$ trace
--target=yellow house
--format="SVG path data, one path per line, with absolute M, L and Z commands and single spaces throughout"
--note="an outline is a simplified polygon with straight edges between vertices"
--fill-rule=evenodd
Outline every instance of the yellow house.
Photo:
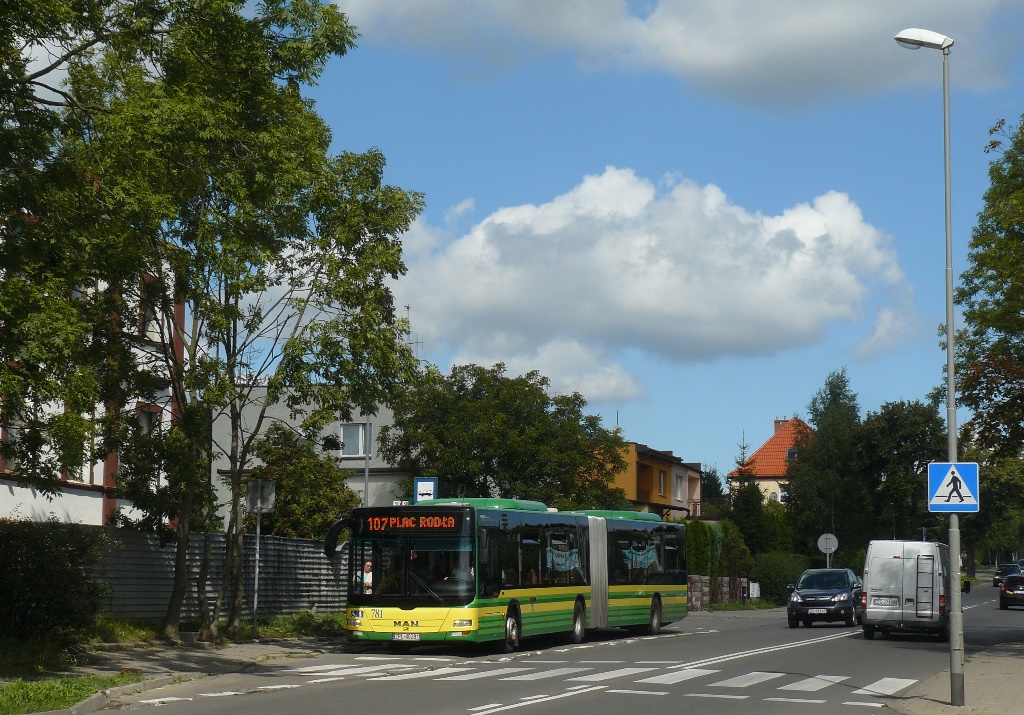
M 614 486 L 623 489 L 637 511 L 657 513 L 663 517 L 676 519 L 700 515 L 692 512 L 699 506 L 701 467 L 700 463 L 687 463 L 669 451 L 655 450 L 643 444 L 627 441 L 624 455 L 626 463 L 626 469 L 615 477 Z

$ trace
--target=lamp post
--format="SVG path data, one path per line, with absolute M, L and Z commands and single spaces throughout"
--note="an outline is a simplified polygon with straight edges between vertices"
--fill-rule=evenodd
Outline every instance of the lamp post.
M 951 213 L 949 105 L 949 71 L 948 58 L 954 41 L 950 38 L 932 31 L 911 27 L 893 37 L 900 45 L 910 49 L 928 48 L 941 50 L 943 55 L 944 168 L 945 182 L 945 230 L 946 252 L 945 282 L 946 316 L 948 462 L 957 463 L 957 445 L 954 368 L 954 322 Z M 951 575 L 949 628 L 950 632 L 950 668 L 951 704 L 955 706 L 965 706 L 963 628 L 960 585 L 960 533 L 957 513 L 950 513 L 949 538 Z

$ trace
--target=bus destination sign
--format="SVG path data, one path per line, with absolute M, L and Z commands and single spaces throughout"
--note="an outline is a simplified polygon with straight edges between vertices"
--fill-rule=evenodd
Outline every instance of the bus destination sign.
M 363 517 L 364 533 L 392 533 L 399 532 L 408 533 L 412 532 L 425 533 L 461 533 L 465 514 L 460 513 L 456 514 L 448 513 L 446 514 L 399 514 L 379 516 L 369 516 Z

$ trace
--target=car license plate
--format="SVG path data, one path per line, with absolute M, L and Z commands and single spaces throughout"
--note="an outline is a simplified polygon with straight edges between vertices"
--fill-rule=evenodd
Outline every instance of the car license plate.
M 809 614 L 826 614 L 827 610 L 823 608 L 811 608 L 807 610 Z
M 899 599 L 896 597 L 872 597 L 872 605 L 879 606 L 899 606 Z
M 416 633 L 392 633 L 392 639 L 396 641 L 416 641 L 420 640 L 420 634 Z

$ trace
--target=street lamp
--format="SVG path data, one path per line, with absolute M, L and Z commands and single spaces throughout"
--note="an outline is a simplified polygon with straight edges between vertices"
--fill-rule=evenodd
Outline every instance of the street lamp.
M 911 49 L 929 48 L 941 50 L 943 54 L 944 169 L 945 181 L 945 229 L 946 251 L 945 283 L 946 303 L 947 400 L 948 458 L 949 463 L 957 463 L 957 446 L 954 369 L 954 321 L 951 212 L 949 113 L 949 77 L 948 58 L 954 41 L 950 38 L 932 31 L 916 28 L 909 28 L 896 35 L 894 39 L 902 46 Z M 965 705 L 964 688 L 964 662 L 963 629 L 960 588 L 960 533 L 957 513 L 950 513 L 949 538 L 951 576 L 949 625 L 950 631 L 950 653 L 951 705 L 961 706 Z

